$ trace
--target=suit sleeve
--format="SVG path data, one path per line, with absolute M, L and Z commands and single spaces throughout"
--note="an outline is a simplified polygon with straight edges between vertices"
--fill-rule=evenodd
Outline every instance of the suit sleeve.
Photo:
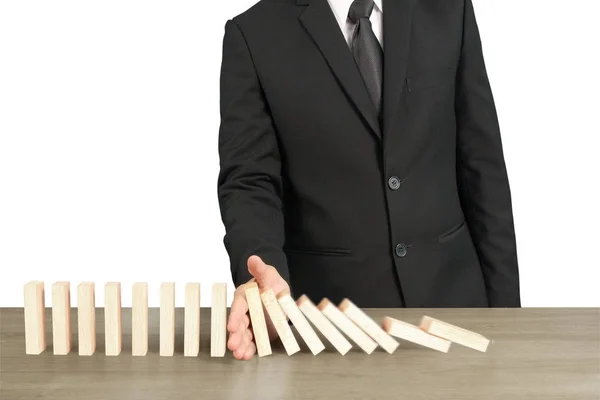
M 475 16 L 472 0 L 465 0 L 464 13 L 463 40 L 457 76 L 456 106 L 457 124 L 457 176 L 461 201 L 465 215 L 483 270 L 490 307 L 520 307 L 520 292 L 516 242 L 509 184 L 505 163 L 497 114 L 485 66 L 479 32 Z
M 253 277 L 248 273 L 247 262 L 249 255 L 258 255 L 268 264 L 274 266 L 288 283 L 289 277 L 286 258 L 283 252 L 284 230 L 281 194 L 282 190 L 281 161 L 276 134 L 268 106 L 243 33 L 234 21 L 230 20 L 225 24 L 220 82 L 220 108 L 221 120 L 218 143 L 220 163 L 220 170 L 218 178 L 218 196 L 221 216 L 225 229 L 224 244 L 229 256 L 233 282 L 237 287 Z

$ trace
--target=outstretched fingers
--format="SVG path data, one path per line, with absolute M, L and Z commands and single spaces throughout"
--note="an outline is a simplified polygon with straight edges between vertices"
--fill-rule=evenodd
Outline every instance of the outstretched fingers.
M 242 285 L 235 291 L 227 326 L 227 329 L 229 333 L 229 339 L 227 345 L 230 351 L 242 358 L 245 353 L 248 344 L 245 341 L 245 336 L 249 325 L 248 306 L 245 296 L 244 285 Z
M 244 288 L 244 284 L 243 286 L 238 287 L 234 293 L 234 297 L 232 302 L 227 328 L 230 333 L 233 332 L 239 328 L 240 324 L 244 321 L 244 317 L 247 317 L 248 309 L 248 305 L 246 299 Z

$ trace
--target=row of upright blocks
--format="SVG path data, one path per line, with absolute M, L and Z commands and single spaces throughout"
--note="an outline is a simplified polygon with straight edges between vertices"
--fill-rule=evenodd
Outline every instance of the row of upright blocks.
M 370 354 L 379 346 L 391 355 L 400 344 L 397 339 L 403 339 L 431 349 L 446 353 L 453 342 L 485 353 L 490 341 L 481 335 L 424 315 L 419 326 L 388 317 L 379 324 L 348 299 L 344 299 L 337 307 L 325 297 L 317 306 L 304 294 L 295 302 L 288 290 L 275 294 L 270 288 L 261 293 L 255 282 L 247 285 L 245 290 L 258 356 L 262 357 L 272 354 L 271 345 L 267 332 L 266 312 L 276 330 L 286 352 L 290 356 L 301 350 L 288 321 L 289 320 L 311 352 L 315 355 L 326 349 L 316 330 L 344 356 L 353 346 L 352 341 L 366 353 Z M 26 354 L 41 354 L 46 348 L 45 325 L 45 290 L 43 281 L 31 281 L 24 285 L 24 306 Z M 52 320 L 53 352 L 56 356 L 69 354 L 71 350 L 70 282 L 57 282 L 52 285 Z M 96 350 L 95 283 L 83 282 L 77 286 L 78 352 L 81 356 L 92 356 Z M 105 331 L 105 356 L 118 356 L 122 349 L 121 286 L 119 282 L 105 283 L 104 325 Z M 145 356 L 148 351 L 148 284 L 140 282 L 132 285 L 131 343 L 133 356 Z M 194 357 L 199 354 L 200 332 L 200 283 L 186 283 L 185 288 L 184 325 L 184 357 Z M 212 285 L 211 310 L 211 357 L 223 357 L 226 352 L 227 288 L 226 283 L 216 283 Z M 175 283 L 163 283 L 160 287 L 160 341 L 159 355 L 173 357 L 175 333 Z
M 46 349 L 45 322 L 45 289 L 43 281 L 31 281 L 24 285 L 24 307 L 26 354 L 40 354 Z M 57 282 L 52 285 L 52 324 L 53 352 L 56 356 L 69 354 L 71 350 L 72 325 L 70 320 L 71 300 L 70 282 Z M 90 356 L 96 352 L 96 295 L 94 282 L 82 282 L 77 286 L 78 352 L 80 356 Z M 121 282 L 107 282 L 105 286 L 104 320 L 105 336 L 105 355 L 110 356 L 118 356 L 122 350 Z M 131 347 L 133 356 L 145 356 L 148 351 L 148 285 L 145 281 L 132 284 Z M 199 352 L 200 328 L 200 283 L 187 283 L 185 287 L 184 356 L 197 356 Z M 172 356 L 174 352 L 175 324 L 175 283 L 163 283 L 160 287 L 160 356 Z M 213 287 L 213 326 L 223 325 L 223 332 L 213 332 L 212 340 L 218 341 L 211 346 L 216 350 L 224 346 L 226 333 L 223 323 L 226 310 L 226 283 L 215 283 Z

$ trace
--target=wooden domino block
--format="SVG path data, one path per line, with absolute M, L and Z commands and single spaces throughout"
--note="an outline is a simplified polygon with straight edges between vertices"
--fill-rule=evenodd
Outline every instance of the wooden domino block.
M 297 300 L 297 304 L 300 309 L 307 318 L 339 352 L 340 354 L 344 355 L 352 348 L 352 344 L 348 341 L 332 323 L 329 319 L 326 318 L 323 314 L 305 294 Z
M 377 348 L 377 343 L 374 341 L 331 302 L 327 298 L 323 298 L 317 307 L 335 326 L 358 345 L 362 350 L 368 354 L 370 354 Z
M 118 282 L 109 282 L 105 284 L 105 308 L 104 312 L 105 324 L 105 356 L 117 356 L 121 353 L 122 347 L 122 325 L 121 284 Z
M 385 317 L 382 324 L 383 329 L 392 336 L 415 343 L 428 348 L 442 352 L 447 353 L 450 348 L 451 342 L 445 339 L 429 334 L 416 326 L 390 317 Z
M 272 351 L 268 334 L 265 316 L 263 311 L 263 307 L 258 286 L 254 281 L 246 285 L 245 292 L 254 336 L 257 349 L 257 353 L 259 357 L 263 357 L 272 354 Z
M 293 333 L 285 315 L 272 289 L 269 289 L 261 294 L 261 299 L 269 316 L 289 357 L 301 350 Z
M 317 355 L 326 348 L 296 303 L 291 296 L 289 290 L 285 290 L 277 294 L 277 299 L 281 307 L 294 326 L 296 330 L 312 353 L 313 355 Z
M 375 321 L 362 310 L 354 304 L 348 299 L 344 299 L 338 307 L 347 316 L 359 327 L 381 346 L 385 351 L 391 354 L 395 351 L 400 344 L 380 327 Z
M 24 311 L 25 333 L 25 350 L 27 355 L 37 355 L 43 352 L 46 348 L 45 325 L 45 297 L 44 282 L 40 281 L 30 281 L 24 285 Z
M 96 347 L 96 329 L 95 306 L 95 286 L 94 282 L 83 282 L 78 285 L 78 319 L 77 323 L 78 327 L 78 348 L 80 356 L 90 356 L 94 354 Z
M 419 326 L 422 330 L 430 334 L 481 352 L 486 352 L 489 344 L 490 340 L 479 334 L 439 320 L 424 315 Z
M 71 316 L 70 282 L 56 282 L 52 287 L 52 319 L 53 341 L 53 354 L 58 355 L 66 355 L 70 353 L 71 347 Z
M 132 291 L 132 356 L 145 356 L 148 351 L 148 284 L 143 282 L 138 282 L 133 284 Z
M 174 352 L 175 326 L 175 283 L 170 282 L 161 284 L 160 291 L 160 337 L 159 352 L 160 356 L 173 356 Z
M 196 357 L 199 353 L 200 331 L 200 283 L 187 283 L 185 289 L 184 320 L 184 357 Z
M 226 329 L 227 307 L 227 287 L 225 283 L 214 283 L 212 287 L 211 318 L 211 357 L 224 357 L 226 350 Z

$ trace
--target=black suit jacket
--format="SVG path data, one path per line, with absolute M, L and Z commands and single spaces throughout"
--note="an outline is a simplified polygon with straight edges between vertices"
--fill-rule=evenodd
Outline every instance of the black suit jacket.
M 473 307 L 520 306 L 518 267 L 510 192 L 495 107 L 485 67 L 480 38 L 471 0 L 383 0 L 384 77 L 383 122 L 379 124 L 348 46 L 326 0 L 264 0 L 225 24 L 221 78 L 221 124 L 219 136 L 220 169 L 218 188 L 221 215 L 226 231 L 224 243 L 230 257 L 233 282 L 238 285 L 248 281 L 247 258 L 254 253 L 279 270 L 296 295 L 305 294 L 317 301 L 324 297 L 336 302 L 346 296 L 362 307 Z

